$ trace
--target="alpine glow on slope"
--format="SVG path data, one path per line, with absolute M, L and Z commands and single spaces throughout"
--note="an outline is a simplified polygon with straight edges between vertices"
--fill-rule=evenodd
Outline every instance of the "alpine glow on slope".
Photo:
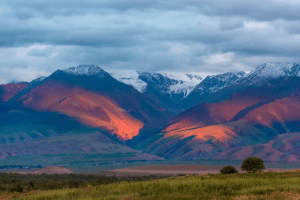
M 101 95 L 76 87 L 74 87 L 65 82 L 53 81 L 47 81 L 47 82 L 35 88 L 17 100 L 22 101 L 24 106 L 35 110 L 36 111 L 43 111 L 58 112 L 74 118 L 83 124 L 92 127 L 104 127 L 114 135 L 123 140 L 130 139 L 138 134 L 140 129 L 143 127 L 144 123 L 134 118 L 127 113 L 115 102 Z

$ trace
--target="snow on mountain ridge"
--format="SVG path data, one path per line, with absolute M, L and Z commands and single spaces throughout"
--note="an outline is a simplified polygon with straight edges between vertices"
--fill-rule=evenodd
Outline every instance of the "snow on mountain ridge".
M 300 66 L 299 64 L 291 63 L 279 63 L 281 62 L 274 63 L 270 62 L 264 64 L 257 67 L 242 79 L 235 83 L 239 84 L 254 85 L 258 86 L 264 84 L 270 80 L 279 78 L 284 77 L 299 77 L 300 75 Z
M 143 80 L 139 79 L 140 73 L 142 73 L 134 70 L 112 70 L 108 72 L 111 76 L 119 81 L 132 86 L 140 92 L 142 93 L 145 92 L 147 85 Z
M 229 86 L 233 84 L 237 81 L 243 78 L 246 74 L 245 72 L 241 71 L 236 71 L 234 72 L 229 72 L 222 74 L 207 76 L 206 79 L 202 80 L 204 81 L 195 88 L 198 90 L 205 90 L 211 92 L 209 93 L 217 92 L 217 91 Z
M 31 82 L 37 82 L 42 81 L 46 78 L 48 78 L 46 76 L 42 76 L 40 77 L 35 79 Z
M 69 74 L 78 75 L 88 75 L 88 76 L 92 75 L 96 75 L 100 77 L 103 77 L 107 75 L 107 72 L 106 72 L 98 66 L 96 65 L 80 65 L 76 67 L 67 68 L 69 69 L 63 70 L 63 71 Z
M 161 74 L 171 79 L 176 80 L 179 82 L 176 84 L 170 85 L 169 89 L 170 87 L 169 93 L 173 93 L 178 94 L 183 92 L 184 94 L 184 98 L 189 95 L 189 94 L 195 87 L 197 85 L 203 80 L 199 75 L 195 74 L 188 74 L 172 72 L 161 72 Z
M 294 63 L 273 63 L 269 62 L 259 66 L 254 70 L 251 72 L 250 72 L 248 76 L 254 75 L 254 74 L 261 77 L 272 78 L 276 78 L 289 75 L 291 71 L 292 67 L 296 66 L 295 65 Z
M 170 94 L 178 94 L 183 93 L 185 98 L 192 90 L 195 86 L 201 82 L 202 78 L 197 74 L 187 74 L 175 72 L 144 72 L 132 70 L 110 70 L 109 72 L 111 76 L 120 81 L 126 84 L 131 85 L 136 89 L 141 92 L 145 92 L 148 84 L 156 84 L 156 87 L 162 92 L 166 92 Z

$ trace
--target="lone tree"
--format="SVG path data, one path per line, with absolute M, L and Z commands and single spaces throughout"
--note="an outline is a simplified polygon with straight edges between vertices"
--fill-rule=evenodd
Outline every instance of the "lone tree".
M 227 174 L 238 173 L 238 171 L 232 166 L 225 166 L 227 167 L 223 167 L 220 171 L 221 174 Z
M 242 164 L 241 169 L 247 171 L 249 173 L 256 173 L 257 171 L 261 172 L 261 170 L 265 169 L 264 162 L 261 158 L 257 157 L 249 157 L 245 159 L 244 159 Z

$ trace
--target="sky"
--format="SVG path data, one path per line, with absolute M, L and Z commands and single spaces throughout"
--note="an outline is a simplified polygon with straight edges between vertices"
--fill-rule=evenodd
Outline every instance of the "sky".
M 0 84 L 5 84 L 11 82 L 30 81 L 41 76 L 46 76 L 58 69 L 64 69 L 83 64 L 95 64 L 106 70 L 124 70 L 157 71 L 200 72 L 204 74 L 217 74 L 232 71 L 250 71 L 259 65 L 268 62 L 287 62 L 300 63 L 300 1 L 294 0 L 207 0 L 66 0 L 32 0 L 28 1 L 14 0 L 0 0 Z

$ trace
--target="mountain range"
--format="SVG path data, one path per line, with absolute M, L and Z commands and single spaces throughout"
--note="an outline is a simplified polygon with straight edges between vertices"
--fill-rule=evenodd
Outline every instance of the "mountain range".
M 288 63 L 265 63 L 249 73 L 241 72 L 229 72 L 213 76 L 201 77 L 199 73 L 142 72 L 129 70 L 111 71 L 107 72 L 95 65 L 82 65 L 64 70 L 58 70 L 47 77 L 42 77 L 29 82 L 12 83 L 0 86 L 0 159 L 22 156 L 39 156 L 44 159 L 56 158 L 56 163 L 63 162 L 63 155 L 77 155 L 71 158 L 72 162 L 88 155 L 94 160 L 120 159 L 125 160 L 199 159 L 218 159 L 241 160 L 250 155 L 261 156 L 265 161 L 296 162 L 300 161 L 300 153 L 297 134 L 300 128 L 300 65 Z

